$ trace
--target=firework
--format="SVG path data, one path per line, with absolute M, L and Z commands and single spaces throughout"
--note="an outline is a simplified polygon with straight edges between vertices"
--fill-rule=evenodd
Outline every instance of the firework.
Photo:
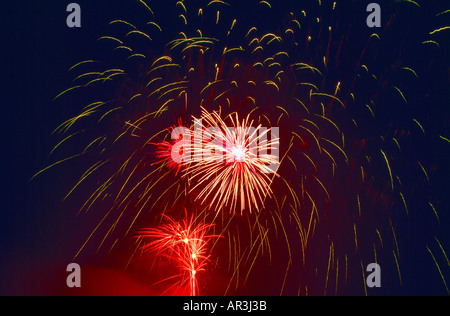
M 197 198 L 207 200 L 212 210 L 219 211 L 224 208 L 234 211 L 239 203 L 241 214 L 246 207 L 250 211 L 261 208 L 266 197 L 272 193 L 271 186 L 274 172 L 278 166 L 279 157 L 273 153 L 278 150 L 279 138 L 274 138 L 268 141 L 267 136 L 270 132 L 274 136 L 270 129 L 262 129 L 262 126 L 252 127 L 253 122 L 248 117 L 240 122 L 237 112 L 230 120 L 232 127 L 228 127 L 217 112 L 209 113 L 203 108 L 201 120 L 194 120 L 201 123 L 195 129 L 193 133 L 194 144 L 193 144 L 191 162 L 186 162 L 187 168 L 185 175 L 189 178 L 189 182 L 193 183 L 188 191 L 192 192 L 198 188 L 202 188 Z
M 417 46 L 422 54 L 436 54 L 438 36 L 448 29 L 443 27 L 425 32 L 407 32 L 406 45 L 392 45 L 389 38 L 402 37 L 402 32 L 395 29 L 396 11 L 383 30 L 376 33 L 360 25 L 361 7 L 343 2 L 309 1 L 305 4 L 261 1 L 228 4 L 223 1 L 206 1 L 200 9 L 180 1 L 175 4 L 177 23 L 166 25 L 159 23 L 145 2 L 140 1 L 149 13 L 149 22 L 139 27 L 127 21 L 115 20 L 110 23 L 113 34 L 100 38 L 109 44 L 120 61 L 110 66 L 91 60 L 78 63 L 70 71 L 75 73 L 75 85 L 58 95 L 56 100 L 79 90 L 95 89 L 97 99 L 90 101 L 80 114 L 62 124 L 56 131 L 65 135 L 51 153 L 57 152 L 70 140 L 83 136 L 82 148 L 51 166 L 80 157 L 88 157 L 90 166 L 67 195 L 95 176 L 95 188 L 80 209 L 86 212 L 97 207 L 106 208 L 105 215 L 82 247 L 104 226 L 100 247 L 110 241 L 111 250 L 121 238 L 126 237 L 144 215 L 151 216 L 154 209 L 176 210 L 185 207 L 196 216 L 210 219 L 228 240 L 229 280 L 225 293 L 235 284 L 236 292 L 250 279 L 251 272 L 273 264 L 284 268 L 265 270 L 277 275 L 276 287 L 297 294 L 339 294 L 342 288 L 367 294 L 364 265 L 371 262 L 383 263 L 391 268 L 399 284 L 403 285 L 400 226 L 412 212 L 411 200 L 421 190 L 430 194 L 421 198 L 421 205 L 439 222 L 438 197 L 431 197 L 433 162 L 413 149 L 440 139 L 447 146 L 448 137 L 433 134 L 423 115 L 423 104 L 429 104 L 428 93 L 415 93 L 409 86 L 424 90 L 424 75 L 437 68 L 431 59 L 415 64 Z M 196 246 L 183 243 L 181 231 L 200 233 L 209 227 L 187 230 L 190 221 L 147 230 L 147 236 L 158 240 L 146 246 L 146 250 L 164 253 L 176 259 L 190 278 L 192 293 L 196 294 L 195 275 L 210 258 L 193 250 Z M 430 254 L 446 286 L 445 275 L 429 244 L 438 238 L 429 235 L 422 252 Z M 404 1 L 396 9 L 421 12 L 414 1 Z M 258 19 L 280 21 L 274 28 Z M 92 128 L 72 131 L 82 122 Z M 439 240 L 437 251 L 447 257 Z M 157 53 L 149 48 L 162 47 L 164 52 Z M 342 16 L 352 16 L 347 22 Z M 173 126 L 175 116 L 179 126 Z
M 142 229 L 137 237 L 154 240 L 140 248 L 145 252 L 152 252 L 158 255 L 165 255 L 178 264 L 181 271 L 180 277 L 187 273 L 189 282 L 190 296 L 196 296 L 199 294 L 198 289 L 198 279 L 197 274 L 205 270 L 207 264 L 211 262 L 208 246 L 208 242 L 214 238 L 219 238 L 219 235 L 208 235 L 208 231 L 214 226 L 202 223 L 195 224 L 193 214 L 189 219 L 186 213 L 186 218 L 180 223 L 174 221 L 167 216 L 164 216 L 169 223 L 156 228 Z M 181 284 L 185 283 L 181 280 Z
M 147 143 L 150 145 L 156 146 L 157 149 L 155 150 L 156 158 L 160 160 L 156 164 L 164 163 L 167 164 L 167 167 L 176 170 L 176 175 L 180 172 L 182 165 L 183 158 L 184 154 L 184 150 L 183 141 L 186 131 L 182 124 L 180 119 L 179 126 L 174 126 L 170 129 L 166 130 L 171 134 L 171 140 L 165 140 L 158 143 Z M 176 153 L 182 159 L 173 159 L 174 153 Z

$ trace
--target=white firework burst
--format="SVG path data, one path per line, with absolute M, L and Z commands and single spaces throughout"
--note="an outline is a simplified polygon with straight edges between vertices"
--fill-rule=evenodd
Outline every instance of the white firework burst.
M 272 194 L 271 185 L 279 165 L 279 145 L 278 128 L 252 127 L 254 121 L 250 121 L 249 115 L 240 122 L 237 112 L 228 116 L 231 126 L 229 128 L 218 112 L 209 112 L 203 109 L 201 119 L 195 119 L 194 128 L 191 136 L 193 140 L 190 159 L 185 161 L 186 169 L 185 176 L 189 177 L 190 193 L 195 190 L 199 190 L 198 198 L 210 204 L 210 208 L 219 211 L 228 206 L 234 214 L 239 206 L 241 214 L 246 208 L 249 212 L 261 209 L 266 198 Z

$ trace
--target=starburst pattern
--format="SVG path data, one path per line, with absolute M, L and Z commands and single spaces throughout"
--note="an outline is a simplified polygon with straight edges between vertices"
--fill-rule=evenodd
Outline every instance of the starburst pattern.
M 201 120 L 193 120 L 201 125 L 195 127 L 193 133 L 192 162 L 187 162 L 185 175 L 191 184 L 190 193 L 201 187 L 197 198 L 208 202 L 211 210 L 220 211 L 225 208 L 234 212 L 238 207 L 241 213 L 247 208 L 250 212 L 261 209 L 265 199 L 273 192 L 270 187 L 279 165 L 279 142 L 276 134 L 270 129 L 264 128 L 260 125 L 252 128 L 254 122 L 248 117 L 240 121 L 237 113 L 229 116 L 230 125 L 225 122 L 217 112 L 210 113 L 203 109 Z M 272 139 L 267 139 L 270 134 Z

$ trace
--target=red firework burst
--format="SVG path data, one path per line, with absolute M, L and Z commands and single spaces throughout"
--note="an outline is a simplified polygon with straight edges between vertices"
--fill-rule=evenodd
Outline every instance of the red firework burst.
M 193 214 L 189 219 L 186 212 L 186 218 L 179 223 L 167 216 L 163 215 L 169 222 L 156 228 L 142 229 L 139 233 L 138 237 L 143 238 L 149 238 L 153 240 L 141 248 L 144 252 L 167 256 L 167 257 L 176 262 L 180 269 L 181 284 L 185 284 L 189 280 L 189 288 L 191 297 L 199 295 L 197 275 L 200 272 L 205 271 L 206 265 L 211 261 L 208 252 L 208 243 L 211 239 L 223 237 L 219 235 L 208 235 L 207 231 L 215 225 L 200 223 L 195 223 Z
M 181 117 L 178 121 L 178 126 L 173 126 L 166 130 L 171 136 L 171 140 L 164 140 L 160 142 L 156 143 L 149 142 L 148 144 L 156 147 L 155 153 L 158 160 L 155 164 L 167 163 L 167 167 L 176 170 L 176 174 L 177 176 L 182 167 L 181 161 L 177 161 L 176 159 L 173 159 L 173 153 L 176 152 L 178 156 L 183 157 L 184 155 L 184 150 L 183 146 L 179 146 L 179 144 L 182 144 L 183 137 L 185 133 Z

